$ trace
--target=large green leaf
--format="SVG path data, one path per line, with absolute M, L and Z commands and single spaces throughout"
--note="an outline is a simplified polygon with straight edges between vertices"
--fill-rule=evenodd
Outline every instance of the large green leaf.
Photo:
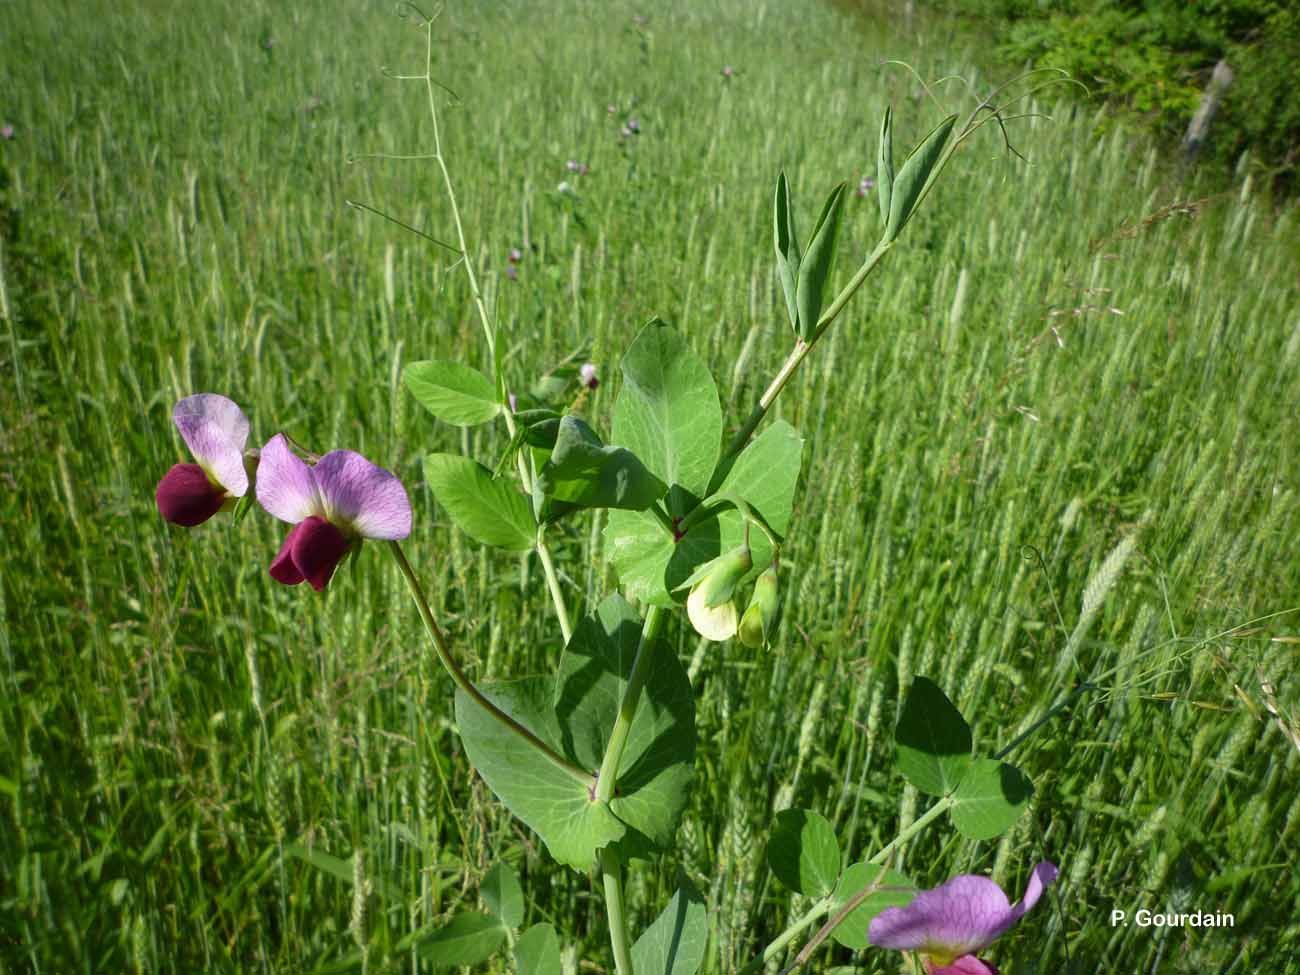
M 481 543 L 514 551 L 528 550 L 534 545 L 536 528 L 528 499 L 506 480 L 494 478 L 487 468 L 471 459 L 451 454 L 432 454 L 425 457 L 424 466 L 426 479 L 437 501 L 448 513 L 457 526 Z
M 452 361 L 430 360 L 409 363 L 403 370 L 404 383 L 415 398 L 438 419 L 457 426 L 471 426 L 487 422 L 499 414 L 501 409 L 492 381 L 471 367 Z
M 820 814 L 809 810 L 788 809 L 778 813 L 767 850 L 767 858 L 773 872 L 787 887 L 812 897 L 823 897 L 831 892 L 839 878 L 841 855 L 832 825 Z
M 508 927 L 513 928 L 517 927 L 523 922 L 525 907 L 524 896 L 517 872 L 508 864 L 502 861 L 495 864 L 488 872 L 480 886 L 480 894 L 492 914 Z
M 518 818 L 539 834 L 555 860 L 583 871 L 591 867 L 598 849 L 621 838 L 627 830 L 605 805 L 594 801 L 588 789 L 524 742 L 461 690 L 456 691 L 455 717 L 470 760 L 489 787 Z M 551 703 L 554 684 L 549 678 L 533 678 L 520 681 L 480 685 L 480 690 L 495 704 L 557 751 L 562 751 L 560 729 Z
M 718 460 L 722 427 L 722 414 L 716 386 L 706 364 L 691 349 L 675 330 L 655 319 L 643 328 L 621 361 L 624 383 L 614 409 L 612 440 L 632 451 L 652 473 L 669 485 L 678 485 L 695 496 L 702 494 Z
M 553 927 L 549 924 L 541 923 L 532 926 L 520 937 L 515 947 L 516 966 L 518 975 L 562 975 L 562 965 L 558 937 Z
M 1000 835 L 1012 826 L 1023 813 L 1033 792 L 1032 783 L 1020 770 L 1009 764 L 992 759 L 978 759 L 973 761 L 953 795 L 954 804 L 950 811 L 954 826 L 966 837 L 977 840 L 991 839 Z
M 422 959 L 433 962 L 437 967 L 454 967 L 479 964 L 492 956 L 505 940 L 507 930 L 499 919 L 480 913 L 468 912 L 457 915 L 450 923 L 428 933 L 417 936 L 411 944 L 399 943 L 399 950 L 414 949 Z
M 850 900 L 871 885 L 878 888 L 864 898 L 858 907 L 854 908 L 832 932 L 832 937 L 841 944 L 856 950 L 865 949 L 868 945 L 868 930 L 871 920 L 888 906 L 904 906 L 910 903 L 916 894 L 913 883 L 906 876 L 891 869 L 883 869 L 878 865 L 860 861 L 845 869 L 834 891 L 831 917 L 835 916 Z
M 652 654 L 650 670 L 626 741 L 618 773 L 617 791 L 609 806 L 615 815 L 635 833 L 632 849 L 642 851 L 647 843 L 657 847 L 670 846 L 690 792 L 696 743 L 694 699 L 688 677 L 670 646 L 660 641 L 643 651 Z M 555 706 L 565 750 L 582 767 L 599 767 L 639 647 L 641 624 L 639 617 L 621 596 L 614 594 L 580 622 L 567 646 L 557 676 Z
M 565 416 L 559 423 L 556 439 L 550 457 L 538 472 L 539 491 L 551 498 L 587 508 L 617 508 L 635 510 L 647 509 L 667 492 L 667 485 L 648 470 L 632 452 L 625 448 L 605 445 L 587 424 L 574 416 Z
M 611 511 L 605 531 L 607 552 L 616 569 L 623 591 L 632 598 L 658 605 L 672 605 L 674 593 L 700 565 L 740 545 L 745 538 L 745 521 L 736 510 L 725 510 L 717 517 L 701 521 L 677 543 L 649 513 Z M 776 421 L 748 445 L 722 481 L 717 493 L 738 496 L 752 506 L 776 533 L 784 534 L 789 524 L 800 467 L 803 441 L 793 427 L 783 421 Z M 751 530 L 750 539 L 754 566 L 750 576 L 755 577 L 772 561 L 772 548 L 763 533 Z
M 708 921 L 704 900 L 688 881 L 684 881 L 659 917 L 643 932 L 631 949 L 633 971 L 638 975 L 695 975 L 701 965 L 708 943 Z
M 970 729 L 964 718 L 936 684 L 924 677 L 916 677 L 908 693 L 895 733 L 898 767 L 906 779 L 921 792 L 936 796 L 948 795 L 958 787 L 970 765 L 973 743 Z
M 651 667 L 625 743 L 616 795 L 607 806 L 594 801 L 590 790 L 531 748 L 462 691 L 456 694 L 456 717 L 468 756 L 489 787 L 515 815 L 538 833 L 556 860 L 583 871 L 592 865 L 599 848 L 626 838 L 630 853 L 670 844 L 689 794 L 696 740 L 693 693 L 683 668 L 667 644 L 651 645 Z M 640 641 L 641 620 L 621 596 L 614 594 L 577 625 L 555 677 L 485 685 L 480 689 L 506 712 L 579 768 L 598 769 Z

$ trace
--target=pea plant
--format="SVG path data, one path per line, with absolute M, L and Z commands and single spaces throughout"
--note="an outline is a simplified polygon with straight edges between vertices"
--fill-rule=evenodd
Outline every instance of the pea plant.
M 552 673 L 477 683 L 462 667 L 401 544 L 415 526 L 409 496 L 399 478 L 356 453 L 337 449 L 320 456 L 278 430 L 257 450 L 247 450 L 251 423 L 236 404 L 214 392 L 189 396 L 177 405 L 173 419 L 195 462 L 175 465 L 157 485 L 157 506 L 166 520 L 190 528 L 231 510 L 237 519 L 258 508 L 291 526 L 268 571 L 279 583 L 326 589 L 343 560 L 359 557 L 365 540 L 382 542 L 406 582 L 435 654 L 455 685 L 454 721 L 469 761 L 500 802 L 537 835 L 556 863 L 593 877 L 603 892 L 612 960 L 618 975 L 694 975 L 704 957 L 711 924 L 707 903 L 686 880 L 645 931 L 630 930 L 625 873 L 672 851 L 689 799 L 697 749 L 694 691 L 686 671 L 662 638 L 670 617 L 680 612 L 703 638 L 762 648 L 774 639 L 786 569 L 781 562 L 806 443 L 795 428 L 768 415 L 779 396 L 904 233 L 960 147 L 985 124 L 1007 120 L 990 98 L 965 119 L 949 114 L 896 165 L 891 112 L 880 124 L 875 182 L 881 231 L 877 242 L 838 292 L 832 288 L 846 193 L 843 183 L 832 190 L 804 239 L 786 175 L 778 175 L 773 198 L 774 255 L 790 329 L 787 356 L 735 434 L 724 440 L 724 410 L 710 370 L 679 331 L 655 317 L 639 329 L 621 360 L 622 381 L 607 431 L 589 413 L 587 392 L 601 381 L 594 364 L 571 360 L 528 393 L 517 393 L 472 259 L 440 133 L 432 19 L 428 19 L 425 82 L 433 128 L 433 159 L 451 206 L 452 234 L 483 334 L 488 372 L 449 359 L 412 362 L 403 371 L 406 390 L 438 420 L 460 428 L 500 422 L 508 435 L 504 455 L 487 459 L 440 452 L 424 457 L 423 474 L 438 504 L 461 531 L 483 546 L 537 554 L 565 648 Z M 965 837 L 984 841 L 1006 832 L 1024 812 L 1033 787 L 1022 770 L 976 749 L 968 723 L 933 681 L 917 676 L 908 691 L 895 732 L 897 766 L 906 782 L 936 801 L 892 840 L 859 862 L 847 862 L 830 822 L 811 810 L 787 809 L 774 816 L 768 843 L 768 865 L 779 882 L 812 903 L 744 969 L 759 970 L 801 944 L 789 967 L 801 965 L 829 938 L 852 949 L 898 949 L 931 975 L 972 975 L 996 971 L 977 956 L 1037 902 L 1058 872 L 1049 861 L 1032 868 L 1024 897 L 1014 905 L 990 879 L 965 874 L 924 892 L 895 864 L 901 843 L 941 823 Z M 358 952 L 340 960 L 334 970 L 379 970 L 411 956 L 436 965 L 477 965 L 509 943 L 520 975 L 560 975 L 562 933 L 542 923 L 521 931 L 526 900 L 517 875 L 505 862 L 494 865 L 480 891 L 488 913 L 469 912 L 397 941 L 355 930 Z M 547 538 L 557 525 L 606 509 L 603 550 L 620 584 L 593 611 L 573 620 Z

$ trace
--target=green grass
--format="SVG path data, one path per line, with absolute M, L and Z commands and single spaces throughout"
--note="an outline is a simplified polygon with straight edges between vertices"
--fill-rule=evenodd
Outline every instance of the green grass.
M 484 364 L 463 274 L 436 247 L 343 203 L 355 198 L 447 239 L 450 216 L 429 161 L 347 161 L 352 154 L 428 152 L 431 137 L 420 84 L 383 77 L 422 70 L 422 36 L 387 5 L 94 3 L 0 6 L 0 111 L 17 131 L 1 148 L 0 600 L 0 971 L 308 971 L 353 949 L 353 850 L 373 888 L 362 923 L 394 940 L 476 900 L 477 881 L 498 857 L 520 866 L 533 920 L 553 921 L 585 971 L 611 969 L 601 901 L 587 878 L 554 866 L 472 774 L 451 723 L 451 686 L 435 664 L 398 575 L 376 547 L 323 597 L 274 585 L 265 572 L 283 530 L 260 516 L 185 533 L 157 518 L 151 491 L 182 450 L 169 409 L 186 392 L 224 391 L 247 408 L 259 443 L 282 428 L 309 445 L 358 449 L 403 476 L 418 508 L 409 551 L 462 655 L 480 676 L 541 672 L 554 666 L 561 644 L 537 563 L 488 553 L 453 531 L 420 482 L 419 458 L 430 449 L 468 449 L 490 464 L 504 444 L 503 430 L 460 435 L 426 417 L 397 383 L 403 362 L 440 355 Z M 714 932 L 705 970 L 732 973 L 803 908 L 768 878 L 762 851 L 773 812 L 791 803 L 823 811 L 857 860 L 925 808 L 892 768 L 889 740 L 902 686 L 924 673 L 948 690 L 988 749 L 1008 743 L 1079 679 L 1125 664 L 1012 754 L 1038 785 L 1030 813 L 999 843 L 971 843 L 940 827 L 911 842 L 901 865 L 925 884 L 977 870 L 1017 890 L 1040 855 L 1062 864 L 1060 892 L 991 954 L 1005 972 L 1279 972 L 1300 953 L 1298 753 L 1265 707 L 1264 679 L 1295 726 L 1295 615 L 1250 622 L 1300 605 L 1298 213 L 1241 187 L 1144 226 L 1143 217 L 1200 193 L 1160 170 L 1149 144 L 1067 112 L 1014 128 L 1026 165 L 985 135 L 971 145 L 775 409 L 810 441 L 790 542 L 783 631 L 771 654 L 697 643 L 677 618 L 667 631 L 696 679 L 701 749 L 679 855 L 634 873 L 629 892 L 639 931 L 667 901 L 679 865 L 708 893 Z M 447 151 L 516 383 L 588 340 L 605 376 L 593 412 L 606 431 L 620 352 L 652 313 L 675 323 L 712 365 L 738 424 L 790 344 L 771 256 L 769 196 L 779 167 L 789 172 L 805 233 L 832 183 L 866 171 L 883 106 L 893 102 L 899 142 L 915 140 L 941 116 L 904 72 L 877 62 L 903 55 L 928 77 L 972 69 L 968 44 L 939 32 L 893 41 L 822 5 L 679 4 L 646 9 L 575 1 L 457 11 L 440 21 L 440 77 L 461 99 L 444 113 Z M 557 551 L 571 607 L 589 606 L 613 588 L 591 523 L 574 522 Z M 1108 926 L 1111 907 L 1233 911 L 1235 930 L 1162 932 Z M 851 198 L 841 255 L 865 253 L 878 229 L 874 200 Z M 897 957 L 872 952 L 852 961 L 870 972 L 895 972 Z M 517 282 L 503 276 L 510 246 L 525 250 Z M 1103 566 L 1119 545 L 1132 548 L 1118 575 Z M 628 115 L 643 129 L 630 143 L 617 134 Z M 841 948 L 813 965 L 849 964 Z

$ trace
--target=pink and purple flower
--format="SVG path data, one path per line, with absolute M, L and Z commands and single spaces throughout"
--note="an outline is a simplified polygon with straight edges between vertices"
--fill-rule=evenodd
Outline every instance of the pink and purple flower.
M 887 908 L 872 920 L 869 930 L 869 942 L 876 946 L 904 951 L 919 952 L 928 975 L 997 975 L 997 969 L 976 956 L 1019 921 L 1038 901 L 1057 876 L 1058 870 L 1051 862 L 1043 861 L 1034 868 L 1022 900 L 1013 906 L 999 886 L 990 879 L 974 875 L 957 876 L 936 888 L 921 892 L 908 906 Z
M 579 368 L 579 378 L 582 385 L 588 389 L 593 390 L 599 386 L 600 382 L 596 365 L 590 362 L 586 362 Z
M 198 526 L 248 492 L 251 476 L 244 453 L 250 430 L 249 421 L 239 406 L 220 394 L 205 393 L 189 396 L 179 401 L 173 411 L 173 421 L 196 462 L 175 464 L 157 484 L 155 498 L 160 513 L 166 521 L 187 527 Z
M 355 452 L 343 450 L 328 453 L 312 467 L 295 454 L 283 434 L 277 434 L 262 450 L 256 489 L 257 502 L 274 517 L 294 525 L 269 568 L 271 577 L 286 585 L 296 585 L 306 580 L 318 591 L 324 590 L 340 561 L 363 539 L 395 540 L 405 538 L 411 531 L 412 511 L 406 491 L 398 478 Z

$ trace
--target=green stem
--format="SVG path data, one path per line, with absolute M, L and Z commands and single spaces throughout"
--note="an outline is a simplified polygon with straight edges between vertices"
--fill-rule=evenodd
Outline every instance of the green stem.
M 797 919 L 758 955 L 740 971 L 740 975 L 747 975 L 762 968 L 803 932 L 828 913 L 833 903 L 832 898 L 828 897 L 819 901 L 806 913 Z
M 754 959 L 742 969 L 740 975 L 746 975 L 761 968 L 774 957 L 801 933 L 830 911 L 833 901 L 828 897 L 815 904 L 811 910 L 796 920 L 772 942 Z M 901 832 L 889 843 L 876 853 L 867 863 L 879 865 L 895 852 L 900 845 L 913 837 L 950 808 L 953 803 L 952 797 L 944 796 L 924 814 Z
M 653 643 L 657 638 L 667 615 L 660 607 L 650 606 L 647 610 L 640 641 L 597 777 L 594 799 L 607 803 L 612 797 L 617 784 L 618 770 L 641 694 L 653 662 Z
M 606 910 L 617 975 L 634 975 L 630 951 L 630 941 L 627 926 L 622 877 L 622 867 L 617 854 L 611 845 L 600 850 L 599 859 L 606 898 Z
M 847 303 L 893 245 L 893 241 L 882 240 L 871 253 L 850 281 L 841 291 L 832 303 L 819 318 L 810 345 L 815 343 L 839 314 Z
M 392 540 L 390 548 L 420 613 L 423 624 L 433 643 L 439 660 L 458 688 L 482 707 L 495 719 L 529 745 L 538 751 L 556 767 L 590 790 L 595 786 L 595 781 L 590 774 L 567 760 L 530 731 L 494 704 L 472 683 L 451 654 L 446 638 L 438 626 L 422 589 L 398 542 Z
M 536 538 L 536 549 L 540 558 L 565 645 L 567 646 L 572 636 L 572 628 L 566 605 L 559 584 L 559 580 L 548 548 L 544 539 L 544 529 L 539 527 Z

